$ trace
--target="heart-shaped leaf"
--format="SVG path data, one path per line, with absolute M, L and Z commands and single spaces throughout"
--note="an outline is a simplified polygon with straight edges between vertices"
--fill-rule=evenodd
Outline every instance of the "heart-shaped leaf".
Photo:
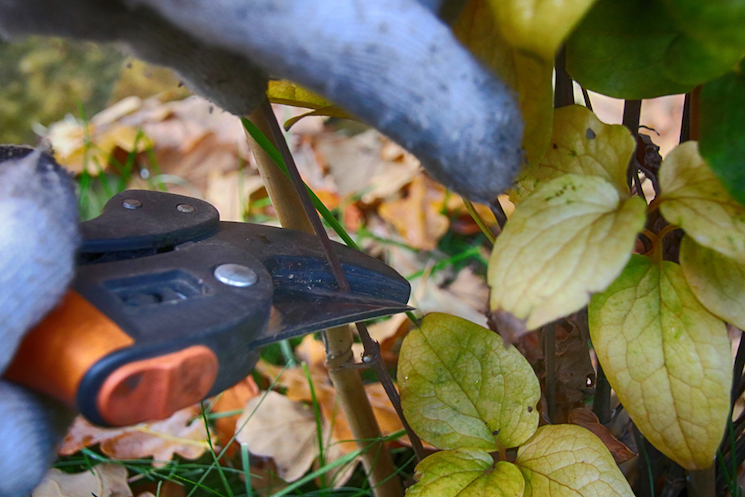
M 745 263 L 745 206 L 733 199 L 699 154 L 697 142 L 686 142 L 673 149 L 664 160 L 660 168 L 659 179 L 661 194 L 659 198 L 659 207 L 662 214 L 670 223 L 680 226 L 699 244 L 712 249 L 740 263 Z
M 554 111 L 553 128 L 550 145 L 543 158 L 539 163 L 520 174 L 513 200 L 518 201 L 523 199 L 543 183 L 565 174 L 577 174 L 598 176 L 613 184 L 624 199 L 629 195 L 626 176 L 629 161 L 637 144 L 626 127 L 619 125 L 608 125 L 601 122 L 592 111 L 579 104 L 560 108 Z
M 704 469 L 711 466 L 724 431 L 729 413 L 732 372 L 730 346 L 724 323 L 706 310 L 698 301 L 688 286 L 680 266 L 668 261 L 656 262 L 644 256 L 634 255 L 620 277 L 604 292 L 593 297 L 589 310 L 589 326 L 593 345 L 607 378 L 638 428 L 656 448 L 688 470 Z
M 438 452 L 426 458 L 417 465 L 415 478 L 419 481 L 405 492 L 408 497 L 523 497 L 525 484 L 521 471 L 512 463 L 501 461 L 495 464 L 491 455 L 483 450 L 465 448 Z
M 631 197 L 623 202 L 616 187 L 601 177 L 567 174 L 543 184 L 519 205 L 496 242 L 489 262 L 488 282 L 491 287 L 491 309 L 500 324 L 500 332 L 517 335 L 536 328 L 580 309 L 588 303 L 591 293 L 603 291 L 620 273 L 631 255 L 637 234 L 644 226 L 646 205 L 639 197 Z
M 562 424 L 542 426 L 527 443 L 520 447 L 515 464 L 519 467 L 525 479 L 525 497 L 610 497 L 614 496 L 633 497 L 633 493 L 628 483 L 616 464 L 611 454 L 599 438 L 586 429 L 578 426 Z
M 693 292 L 701 303 L 713 314 L 741 329 L 745 329 L 745 264 L 738 263 L 712 250 L 697 244 L 692 238 L 685 236 L 680 247 L 680 263 L 686 278 Z
M 441 449 L 476 448 L 492 451 L 518 446 L 533 435 L 538 423 L 537 403 L 540 397 L 539 383 L 529 363 L 514 347 L 508 349 L 498 334 L 460 318 L 446 314 L 432 313 L 425 317 L 420 327 L 410 332 L 404 341 L 399 356 L 398 375 L 403 409 L 409 424 L 423 440 Z

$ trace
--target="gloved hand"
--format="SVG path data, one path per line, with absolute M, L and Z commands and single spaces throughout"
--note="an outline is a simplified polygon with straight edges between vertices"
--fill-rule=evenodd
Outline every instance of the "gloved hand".
M 49 156 L 30 148 L 0 146 L 0 374 L 5 370 L 24 334 L 38 322 L 60 299 L 73 276 L 75 251 L 79 243 L 77 204 L 70 176 Z M 53 447 L 59 437 L 54 425 L 58 414 L 47 401 L 13 384 L 0 380 L 0 488 L 0 497 L 20 497 L 28 494 L 40 481 L 54 457 Z
M 248 114 L 263 100 L 268 75 L 290 79 L 325 96 L 392 138 L 417 156 L 433 178 L 470 199 L 489 202 L 510 185 L 522 162 L 521 141 L 523 126 L 515 97 L 510 89 L 472 58 L 430 9 L 437 9 L 443 0 L 155 0 L 0 0 L 0 33 L 9 36 L 28 34 L 56 35 L 90 40 L 123 42 L 140 58 L 176 69 L 192 89 L 237 116 Z

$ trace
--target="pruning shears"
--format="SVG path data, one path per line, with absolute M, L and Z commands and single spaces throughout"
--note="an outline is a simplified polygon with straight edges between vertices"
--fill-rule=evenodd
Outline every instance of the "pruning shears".
M 406 311 L 410 290 L 408 282 L 391 268 L 372 257 L 339 244 L 334 245 L 352 291 L 340 292 L 317 238 L 305 233 L 249 223 L 220 222 L 218 211 L 209 203 L 193 198 L 161 192 L 128 190 L 111 198 L 100 216 L 82 224 L 83 241 L 79 256 L 76 278 L 62 304 L 26 336 L 4 377 L 50 395 L 74 407 L 94 423 L 106 426 L 121 426 L 166 417 L 177 410 L 220 392 L 246 377 L 255 366 L 263 345 L 332 327 Z

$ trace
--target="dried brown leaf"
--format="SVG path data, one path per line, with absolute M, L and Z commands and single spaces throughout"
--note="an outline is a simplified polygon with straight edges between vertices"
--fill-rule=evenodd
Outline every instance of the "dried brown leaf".
M 168 419 L 151 423 L 146 423 L 124 428 L 107 429 L 94 426 L 79 415 L 58 451 L 59 455 L 70 455 L 84 448 L 98 443 L 102 452 L 113 459 L 140 459 L 153 456 L 153 466 L 161 466 L 172 459 L 177 454 L 187 459 L 196 459 L 202 455 L 208 447 L 206 430 L 198 407 L 194 406 L 176 412 Z
M 250 399 L 257 396 L 260 392 L 258 387 L 252 377 L 253 376 L 249 376 L 229 389 L 220 394 L 212 407 L 212 413 L 220 413 L 232 411 L 242 410 Z M 228 416 L 222 417 L 215 419 L 215 428 L 216 434 L 221 446 L 225 447 L 234 435 L 236 423 L 240 417 L 240 413 Z M 237 449 L 237 443 L 233 443 L 228 449 L 228 457 Z
M 77 497 L 94 495 L 98 497 L 132 497 L 132 492 L 127 481 L 127 469 L 119 464 L 99 464 L 88 471 L 72 474 L 56 469 L 50 469 L 42 482 L 33 490 L 31 497 Z
M 405 197 L 385 202 L 381 205 L 378 212 L 381 217 L 394 226 L 408 245 L 417 249 L 430 250 L 435 249 L 439 240 L 446 232 L 449 226 L 448 217 L 441 212 L 445 196 L 445 192 L 442 186 L 422 174 L 414 177 L 409 186 L 408 193 Z
M 240 443 L 245 443 L 252 454 L 263 457 L 271 457 L 277 465 L 277 474 L 286 481 L 296 481 L 310 468 L 317 453 L 315 445 L 317 438 L 315 417 L 312 409 L 303 403 L 291 400 L 287 397 L 273 391 L 269 391 L 262 395 L 249 400 L 245 407 L 244 412 L 236 424 L 237 435 L 236 440 Z
M 557 422 L 563 422 L 573 409 L 583 406 L 588 397 L 592 395 L 592 388 L 595 378 L 595 371 L 590 358 L 588 330 L 584 332 L 575 322 L 566 319 L 558 322 L 555 328 L 556 374 L 556 394 Z
M 599 423 L 597 416 L 589 409 L 584 407 L 575 409 L 568 415 L 568 423 L 584 427 L 596 435 L 606 446 L 612 455 L 616 463 L 620 464 L 631 459 L 637 455 L 615 437 L 611 433 L 606 427 Z

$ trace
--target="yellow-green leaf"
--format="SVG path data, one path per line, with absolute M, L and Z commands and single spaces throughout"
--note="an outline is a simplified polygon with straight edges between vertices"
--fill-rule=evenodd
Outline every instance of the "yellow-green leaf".
M 289 130 L 292 126 L 305 117 L 319 116 L 333 117 L 347 119 L 356 119 L 355 117 L 348 113 L 343 109 L 335 105 L 331 105 L 326 107 L 322 107 L 298 116 L 291 118 L 284 122 L 283 126 L 285 131 Z
M 536 405 L 540 397 L 539 383 L 529 363 L 514 347 L 507 349 L 498 334 L 458 317 L 433 312 L 425 317 L 420 327 L 410 332 L 403 343 L 399 357 L 398 372 L 402 404 L 408 422 L 422 439 L 441 449 L 476 448 L 492 451 L 517 446 L 532 436 L 538 424 L 538 413 Z
M 489 0 L 497 17 L 499 25 L 503 32 L 505 37 L 513 47 L 530 53 L 552 63 L 558 49 L 595 0 Z
M 662 214 L 670 223 L 680 226 L 699 244 L 714 250 L 741 263 L 745 263 L 745 206 L 733 199 L 699 154 L 697 142 L 687 142 L 680 145 L 670 152 L 661 165 L 659 179 L 661 191 L 659 208 Z
M 699 301 L 713 314 L 741 329 L 745 329 L 745 264 L 741 264 L 714 251 L 698 244 L 687 235 L 682 241 L 680 248 L 680 263 L 688 283 Z
M 523 497 L 525 483 L 524 479 L 519 469 L 512 463 L 501 461 L 495 464 L 491 455 L 484 450 L 465 448 L 438 452 L 427 457 L 417 465 L 415 477 L 419 482 L 408 489 L 405 495 L 412 497 Z
M 514 200 L 518 201 L 523 199 L 543 183 L 565 174 L 581 174 L 598 176 L 613 184 L 623 198 L 627 198 L 629 194 L 626 177 L 626 173 L 631 156 L 637 145 L 626 127 L 619 125 L 608 125 L 601 122 L 592 111 L 583 106 L 574 105 L 557 109 L 554 113 L 553 130 L 549 147 L 541 161 L 523 172 L 518 179 Z
M 517 92 L 525 127 L 523 134 L 523 147 L 528 163 L 533 164 L 540 160 L 547 148 L 551 133 L 551 121 L 553 113 L 553 92 L 552 81 L 553 61 L 547 62 L 525 54 L 513 48 L 504 38 L 497 22 L 496 8 L 488 0 L 470 0 L 453 27 L 455 34 L 477 58 L 500 75 L 503 80 Z
M 594 296 L 589 308 L 589 324 L 593 345 L 607 378 L 627 411 L 645 437 L 658 449 L 685 468 L 691 470 L 708 468 L 712 464 L 728 418 L 732 375 L 730 346 L 724 323 L 706 310 L 698 301 L 688 286 L 680 266 L 668 261 L 657 263 L 644 256 L 634 255 L 622 274 L 604 293 Z
M 519 448 L 516 463 L 525 478 L 525 497 L 577 497 L 601 497 L 624 496 L 633 497 L 633 493 L 627 481 L 618 468 L 611 454 L 599 438 L 586 429 L 575 425 L 549 425 L 539 428 L 533 438 Z
M 305 108 L 317 109 L 332 106 L 333 103 L 315 94 L 296 84 L 286 80 L 269 81 L 267 95 L 271 102 Z
M 620 273 L 631 255 L 637 233 L 644 227 L 646 205 L 638 196 L 623 200 L 614 186 L 601 177 L 566 174 L 542 185 L 517 207 L 495 245 L 489 262 L 488 282 L 491 287 L 491 311 L 502 324 L 509 326 L 507 334 L 519 334 L 536 328 L 580 309 L 588 302 L 592 293 L 603 291 Z

